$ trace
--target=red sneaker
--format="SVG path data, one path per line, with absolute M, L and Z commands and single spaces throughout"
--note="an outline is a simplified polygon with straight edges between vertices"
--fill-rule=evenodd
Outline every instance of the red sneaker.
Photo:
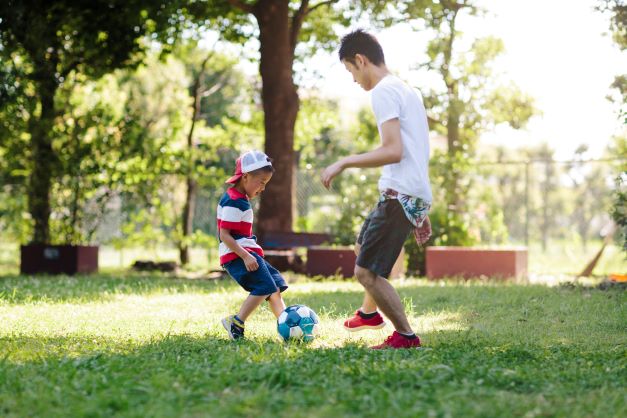
M 420 340 L 418 336 L 414 339 L 409 339 L 400 334 L 395 330 L 382 344 L 370 347 L 373 349 L 386 349 L 391 348 L 391 349 L 414 348 L 420 348 L 421 346 Z
M 344 328 L 350 332 L 354 332 L 363 330 L 368 329 L 378 329 L 383 328 L 386 324 L 383 319 L 381 315 L 377 312 L 375 316 L 371 318 L 367 319 L 362 318 L 359 314 L 359 310 L 355 312 L 354 316 L 348 319 L 344 323 Z

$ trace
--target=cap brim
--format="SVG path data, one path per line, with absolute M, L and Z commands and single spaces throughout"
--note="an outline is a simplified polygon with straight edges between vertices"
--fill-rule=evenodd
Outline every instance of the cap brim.
M 244 174 L 236 174 L 228 179 L 225 183 L 235 184 L 243 175 Z

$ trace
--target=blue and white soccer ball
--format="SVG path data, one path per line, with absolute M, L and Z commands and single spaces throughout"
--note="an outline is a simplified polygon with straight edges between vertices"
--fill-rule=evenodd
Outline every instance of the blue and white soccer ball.
M 286 308 L 280 315 L 277 321 L 277 327 L 279 335 L 286 341 L 291 340 L 302 340 L 306 342 L 312 341 L 318 333 L 319 329 L 319 318 L 313 310 L 304 305 L 293 305 Z

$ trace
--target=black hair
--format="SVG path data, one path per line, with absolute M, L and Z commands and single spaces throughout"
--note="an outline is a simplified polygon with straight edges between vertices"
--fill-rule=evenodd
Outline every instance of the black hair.
M 385 64 L 384 54 L 381 46 L 375 37 L 361 29 L 358 29 L 346 35 L 341 39 L 341 43 L 339 51 L 339 55 L 340 61 L 346 60 L 355 65 L 355 55 L 360 54 L 366 56 L 371 63 L 378 66 L 381 64 Z

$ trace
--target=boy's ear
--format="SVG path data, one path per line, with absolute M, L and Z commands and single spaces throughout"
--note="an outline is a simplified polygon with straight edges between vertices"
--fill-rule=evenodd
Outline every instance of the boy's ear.
M 364 66 L 368 60 L 366 56 L 361 54 L 355 54 L 355 66 L 359 68 Z

